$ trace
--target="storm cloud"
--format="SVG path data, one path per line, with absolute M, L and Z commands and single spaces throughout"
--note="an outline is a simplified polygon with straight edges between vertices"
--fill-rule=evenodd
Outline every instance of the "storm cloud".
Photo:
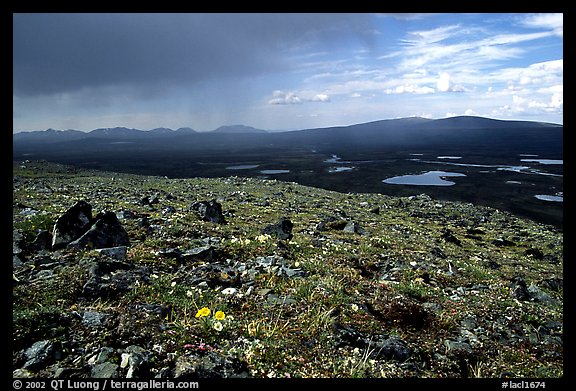
M 291 50 L 315 43 L 329 47 L 343 44 L 343 37 L 351 36 L 364 40 L 370 39 L 361 32 L 370 30 L 368 17 L 364 14 L 119 14 L 90 13 L 79 14 L 66 13 L 62 14 L 13 14 L 13 91 L 15 96 L 24 96 L 73 92 L 77 90 L 111 86 L 149 86 L 176 85 L 220 78 L 236 78 L 285 71 L 294 64 L 287 59 Z

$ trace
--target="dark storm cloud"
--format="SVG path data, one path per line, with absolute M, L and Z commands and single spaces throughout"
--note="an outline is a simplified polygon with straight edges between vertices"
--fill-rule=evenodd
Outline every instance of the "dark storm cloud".
M 358 39 L 368 39 L 361 33 L 370 30 L 368 15 L 364 14 L 15 14 L 13 20 L 13 94 L 21 96 L 75 91 L 80 89 L 116 85 L 132 86 L 162 84 L 175 85 L 223 77 L 240 77 L 284 70 L 293 65 L 285 59 L 290 50 L 314 43 L 328 47 L 337 45 L 345 33 L 355 32 Z

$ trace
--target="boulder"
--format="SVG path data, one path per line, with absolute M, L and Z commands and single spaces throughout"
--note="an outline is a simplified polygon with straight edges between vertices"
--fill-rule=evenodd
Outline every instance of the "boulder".
M 92 223 L 92 207 L 87 202 L 80 200 L 57 219 L 54 225 L 52 235 L 52 249 L 57 249 L 65 247 L 69 243 L 75 240 L 84 234 L 90 227 Z
M 222 205 L 215 200 L 210 201 L 202 201 L 193 203 L 190 207 L 190 209 L 196 211 L 204 221 L 207 221 L 218 224 L 226 224 L 226 222 L 222 212 Z
M 90 228 L 81 236 L 79 238 L 68 244 L 68 247 L 79 248 L 96 248 L 96 249 L 126 246 L 130 244 L 128 234 L 119 222 L 115 213 L 111 212 L 104 212 L 98 214 Z
M 278 239 L 285 240 L 289 240 L 293 237 L 292 232 L 293 224 L 287 217 L 283 217 L 279 219 L 278 223 L 270 225 L 261 230 L 263 234 L 268 234 L 272 236 L 276 236 Z

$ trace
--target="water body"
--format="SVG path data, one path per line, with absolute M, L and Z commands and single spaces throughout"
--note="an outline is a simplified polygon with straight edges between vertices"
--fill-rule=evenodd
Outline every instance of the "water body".
M 547 195 L 535 195 L 534 197 L 540 200 L 546 201 L 559 202 L 563 202 L 563 196 Z
M 522 162 L 534 162 L 546 165 L 563 165 L 563 160 L 549 159 L 521 159 Z
M 244 170 L 253 169 L 259 167 L 259 165 L 237 165 L 235 166 L 231 166 L 225 168 L 228 170 Z
M 336 173 L 341 172 L 350 171 L 354 169 L 354 167 L 340 166 L 342 167 L 333 167 L 328 170 L 329 173 Z
M 288 173 L 291 171 L 289 170 L 284 170 L 278 169 L 276 170 L 272 169 L 270 170 L 261 170 L 260 173 L 268 175 L 279 174 Z
M 449 165 L 469 167 L 486 168 L 495 168 L 496 170 L 509 171 L 525 174 L 531 174 L 542 175 L 555 176 L 562 177 L 563 175 L 544 172 L 538 170 L 532 169 L 527 166 L 518 166 L 496 165 L 473 164 L 469 163 L 459 163 L 443 161 L 432 161 L 422 160 L 423 163 Z
M 458 159 L 462 159 L 462 157 L 460 156 L 437 156 L 437 159 L 452 159 L 456 160 Z
M 398 176 L 390 178 L 383 180 L 384 183 L 390 184 L 413 185 L 440 186 L 451 186 L 455 184 L 455 182 L 445 180 L 444 177 L 462 177 L 467 175 L 460 173 L 448 172 L 440 171 L 429 171 L 422 174 L 416 175 L 408 175 Z

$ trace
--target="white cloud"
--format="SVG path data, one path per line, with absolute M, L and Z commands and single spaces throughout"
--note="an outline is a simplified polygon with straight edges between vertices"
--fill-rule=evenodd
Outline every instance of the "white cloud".
M 547 29 L 552 30 L 554 34 L 562 38 L 563 38 L 563 14 L 559 13 L 545 13 L 543 14 L 538 14 L 532 15 L 523 20 L 522 24 L 527 27 Z
M 293 92 L 286 92 L 279 90 L 275 90 L 273 93 L 273 98 L 268 101 L 268 104 L 273 105 L 296 104 L 302 103 L 302 99 Z
M 318 102 L 330 102 L 330 96 L 326 94 L 316 94 L 312 99 L 311 97 L 311 101 Z
M 305 102 L 330 102 L 331 100 L 330 95 L 323 93 L 312 93 L 309 91 L 305 91 L 295 92 L 289 91 L 275 90 L 273 93 L 273 98 L 267 101 L 269 105 L 282 105 L 301 104 Z
M 446 72 L 441 72 L 437 81 L 437 90 L 440 92 L 464 92 L 467 90 L 463 86 L 459 85 L 453 84 L 451 80 L 450 74 Z
M 410 84 L 406 85 L 399 85 L 394 88 L 389 88 L 385 90 L 385 94 L 402 94 L 406 93 L 423 94 L 428 94 L 436 92 L 434 88 L 429 87 L 425 86 L 421 86 Z

